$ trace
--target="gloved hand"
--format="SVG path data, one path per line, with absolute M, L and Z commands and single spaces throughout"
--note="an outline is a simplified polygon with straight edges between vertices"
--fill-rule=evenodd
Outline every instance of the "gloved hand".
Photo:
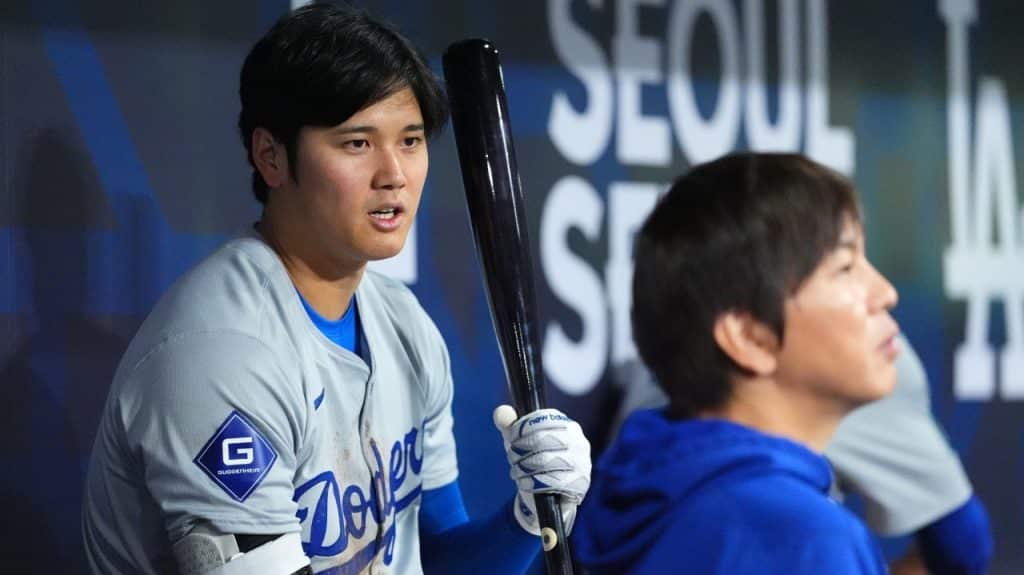
M 507 405 L 503 405 L 494 410 L 493 418 L 496 426 L 503 436 L 506 453 L 511 469 L 510 474 L 518 489 L 514 507 L 515 517 L 524 530 L 536 536 L 542 534 L 535 507 L 534 494 L 560 494 L 564 525 L 567 535 L 571 530 L 578 506 L 589 488 L 591 471 L 590 445 L 579 424 L 556 409 L 537 410 L 518 419 L 515 409 Z

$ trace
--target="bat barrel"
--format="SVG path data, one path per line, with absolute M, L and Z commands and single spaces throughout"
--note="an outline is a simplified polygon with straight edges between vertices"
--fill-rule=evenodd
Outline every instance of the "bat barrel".
M 544 407 L 543 386 L 538 379 L 543 374 L 536 317 L 531 260 L 525 213 L 525 204 L 513 144 L 498 51 L 489 41 L 472 38 L 453 45 L 444 54 L 443 63 L 452 113 L 452 120 L 471 222 L 483 269 L 491 311 L 513 400 L 521 414 Z
M 487 296 L 511 395 L 520 415 L 545 407 L 542 370 L 530 251 L 525 214 L 525 204 L 514 149 L 498 52 L 490 42 L 480 39 L 471 39 L 450 46 L 442 59 L 452 112 L 451 116 L 472 227 L 483 270 Z M 572 563 L 557 496 L 548 494 L 535 497 L 538 520 L 541 526 L 547 574 L 573 575 Z

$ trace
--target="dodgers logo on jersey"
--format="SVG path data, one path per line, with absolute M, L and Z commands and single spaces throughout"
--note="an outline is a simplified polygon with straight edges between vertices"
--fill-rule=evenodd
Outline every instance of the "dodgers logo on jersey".
M 277 459 L 277 454 L 263 435 L 239 412 L 233 411 L 205 445 L 193 461 L 216 483 L 237 501 L 243 502 L 263 480 Z
M 370 440 L 373 459 L 371 463 L 372 481 L 368 486 L 353 484 L 340 486 L 332 470 L 324 471 L 297 488 L 293 499 L 300 505 L 297 515 L 303 527 L 303 549 L 308 556 L 332 557 L 345 552 L 351 540 L 359 540 L 368 535 L 368 543 L 352 555 L 343 566 L 345 573 L 359 573 L 383 548 L 385 565 L 390 565 L 393 559 L 396 537 L 395 522 L 391 521 L 378 544 L 372 525 L 382 526 L 415 501 L 421 492 L 421 485 L 417 482 L 403 493 L 402 487 L 411 476 L 419 476 L 423 461 L 422 451 L 417 453 L 416 441 L 420 430 L 413 428 L 402 439 L 394 442 L 390 450 L 387 466 L 375 440 Z

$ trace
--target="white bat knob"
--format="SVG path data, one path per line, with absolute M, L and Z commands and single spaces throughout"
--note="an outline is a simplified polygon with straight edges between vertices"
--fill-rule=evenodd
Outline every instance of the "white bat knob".
M 544 552 L 550 551 L 555 548 L 558 542 L 558 537 L 555 531 L 549 527 L 544 527 L 541 531 L 542 544 Z

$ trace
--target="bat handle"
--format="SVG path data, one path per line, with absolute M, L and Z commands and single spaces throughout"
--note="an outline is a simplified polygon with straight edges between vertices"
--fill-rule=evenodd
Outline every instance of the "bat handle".
M 535 502 L 539 523 L 542 527 L 541 532 L 544 559 L 548 575 L 573 575 L 572 560 L 566 535 L 558 496 L 553 494 L 541 494 L 535 496 Z

